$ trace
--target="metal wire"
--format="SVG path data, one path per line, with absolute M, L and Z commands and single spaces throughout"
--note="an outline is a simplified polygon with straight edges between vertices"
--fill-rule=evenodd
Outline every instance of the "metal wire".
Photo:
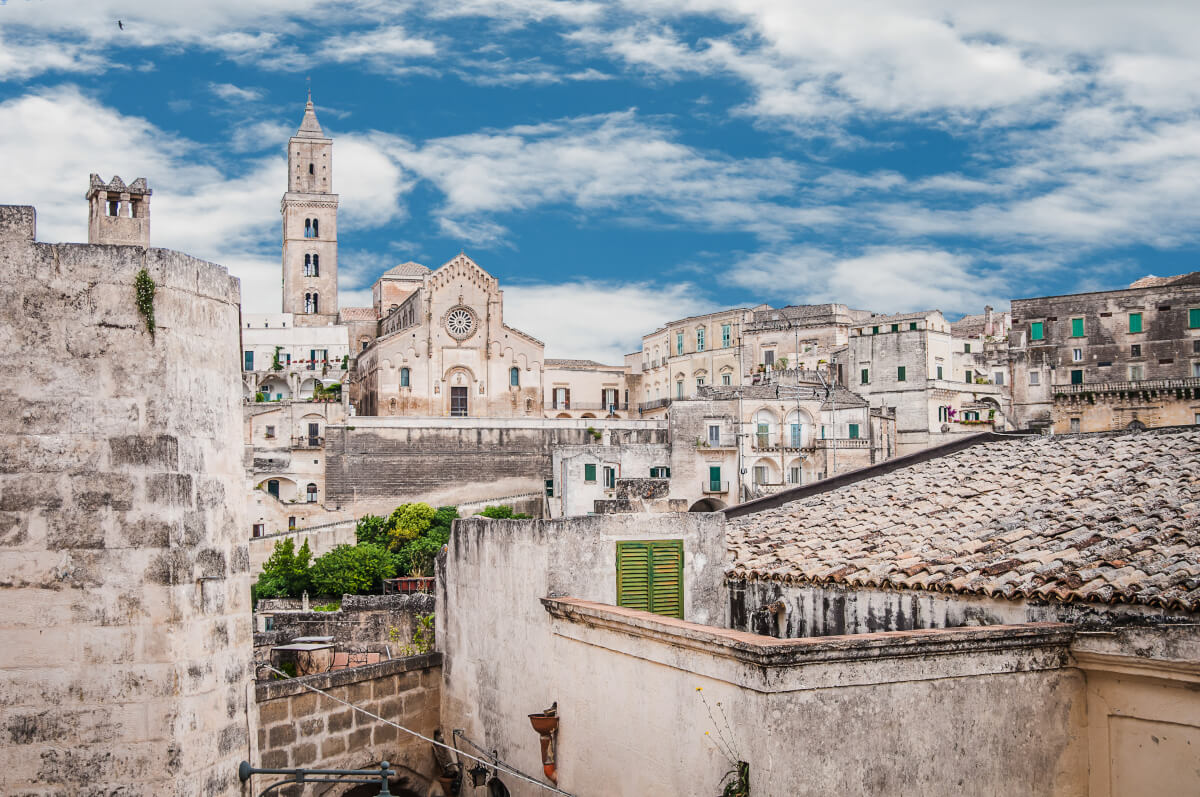
M 544 783 L 529 776 L 496 759 L 490 762 L 433 739 L 382 717 L 354 704 L 336 697 L 322 690 L 302 682 L 298 682 L 302 687 L 350 708 L 429 743 L 456 753 L 487 766 L 497 769 L 548 791 L 567 797 L 575 797 L 575 795 Z M 291 676 L 269 665 L 262 665 L 267 669 L 292 681 Z

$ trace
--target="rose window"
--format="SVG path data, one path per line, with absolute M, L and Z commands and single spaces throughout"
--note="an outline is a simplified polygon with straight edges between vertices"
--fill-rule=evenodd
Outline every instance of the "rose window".
M 457 338 L 465 338 L 472 332 L 474 324 L 474 318 L 472 314 L 469 310 L 462 308 L 457 308 L 450 311 L 446 318 L 445 324 L 450 333 Z

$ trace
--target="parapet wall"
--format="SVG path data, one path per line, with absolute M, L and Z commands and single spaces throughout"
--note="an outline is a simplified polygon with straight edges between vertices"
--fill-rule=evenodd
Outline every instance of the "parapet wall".
M 251 632 L 238 381 L 239 284 L 222 267 L 172 251 L 129 246 L 35 243 L 33 208 L 0 206 L 0 355 L 17 377 L 0 384 L 0 577 L 6 607 L 0 622 L 0 711 L 7 734 L 0 741 L 0 794 L 238 795 L 237 764 L 247 754 Z M 156 334 L 150 335 L 135 303 L 135 277 L 142 268 L 154 279 Z

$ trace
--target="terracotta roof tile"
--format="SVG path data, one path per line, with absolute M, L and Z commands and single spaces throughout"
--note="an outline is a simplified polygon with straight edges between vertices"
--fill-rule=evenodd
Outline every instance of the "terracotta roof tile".
M 1200 611 L 1200 429 L 1184 428 L 1128 434 L 1027 438 L 984 444 L 777 507 L 729 520 L 730 577 L 960 592 L 1018 599 L 1032 596 L 1060 601 L 1122 602 Z

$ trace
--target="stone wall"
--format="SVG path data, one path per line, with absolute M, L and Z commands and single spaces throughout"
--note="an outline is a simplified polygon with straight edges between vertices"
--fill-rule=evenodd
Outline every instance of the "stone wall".
M 239 284 L 224 268 L 168 250 L 130 246 L 34 243 L 34 208 L 0 206 L 0 356 L 22 376 L 0 386 L 0 579 L 6 607 L 0 622 L 0 711 L 5 733 L 0 743 L 0 792 L 7 794 L 240 795 L 236 770 L 249 745 L 247 687 L 250 678 L 251 632 L 238 369 Z M 150 335 L 135 302 L 135 277 L 142 268 L 154 279 L 156 332 Z
M 340 545 L 356 545 L 355 520 L 348 521 L 260 536 L 249 540 L 250 572 L 255 580 L 261 572 L 264 564 L 272 554 L 277 543 L 286 539 L 293 539 L 296 551 L 307 541 L 314 559 Z
M 666 441 L 666 431 L 662 423 L 635 421 L 469 418 L 374 419 L 356 418 L 343 427 L 329 426 L 326 431 L 326 502 L 344 507 L 354 506 L 357 511 L 388 512 L 405 501 L 424 501 L 433 505 L 455 504 L 529 492 L 541 492 L 551 473 L 551 447 L 562 444 L 580 445 L 593 442 L 588 425 L 601 431 L 624 430 L 633 442 L 658 443 Z
M 360 652 L 377 651 L 386 646 L 392 657 L 399 656 L 403 647 L 412 641 L 419 617 L 435 612 L 435 599 L 431 594 L 393 594 L 389 595 L 343 595 L 340 611 L 330 612 L 300 611 L 259 611 L 272 617 L 272 631 L 255 633 L 255 661 L 269 661 L 270 646 L 285 644 L 300 636 L 333 636 L 338 651 Z
M 428 743 L 306 688 L 308 685 L 429 737 L 440 725 L 441 654 L 437 652 L 322 674 L 259 683 L 254 691 L 258 731 L 253 759 L 256 766 L 264 768 L 297 768 L 360 769 L 374 766 L 387 759 L 405 787 L 425 795 L 432 777 L 434 760 Z M 258 793 L 279 777 L 255 776 L 250 793 Z M 317 795 L 322 787 L 311 787 L 302 791 L 291 787 L 293 795 Z

